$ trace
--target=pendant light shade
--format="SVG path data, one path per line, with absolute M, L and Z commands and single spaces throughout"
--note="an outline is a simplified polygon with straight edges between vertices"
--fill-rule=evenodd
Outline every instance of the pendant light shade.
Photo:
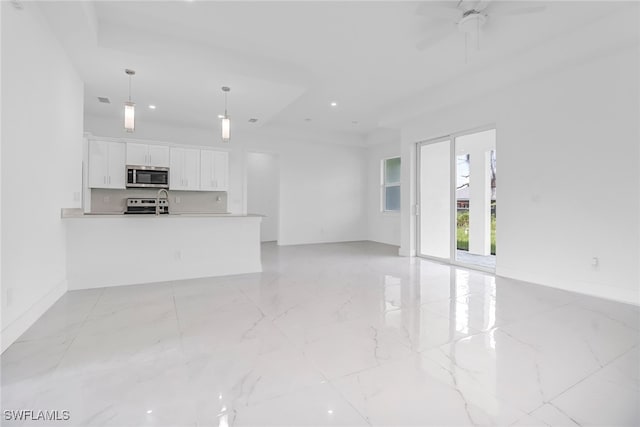
M 134 70 L 126 69 L 125 72 L 129 77 L 129 96 L 128 101 L 125 102 L 124 107 L 124 127 L 127 132 L 134 132 L 135 128 L 135 103 L 131 101 L 131 79 L 135 72 Z
M 125 114 L 124 123 L 125 130 L 128 132 L 134 132 L 135 128 L 135 103 L 129 101 L 125 102 L 124 113 Z
M 229 87 L 223 86 L 222 90 L 225 96 L 225 110 L 224 115 L 221 120 L 222 140 L 224 142 L 230 142 L 230 120 L 227 111 L 227 94 L 231 91 Z
M 222 126 L 222 141 L 225 142 L 229 142 L 230 138 L 230 119 L 225 115 L 221 122 Z

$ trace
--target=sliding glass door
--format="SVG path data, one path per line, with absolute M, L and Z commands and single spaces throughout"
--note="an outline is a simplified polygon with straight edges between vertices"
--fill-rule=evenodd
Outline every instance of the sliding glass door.
M 418 214 L 417 218 L 418 230 L 418 255 L 443 260 L 450 260 L 452 255 L 451 234 L 452 202 L 451 179 L 451 152 L 452 142 L 450 138 L 446 138 L 420 143 L 418 147 Z
M 417 255 L 486 270 L 495 270 L 496 186 L 496 129 L 483 130 L 461 133 L 417 144 Z

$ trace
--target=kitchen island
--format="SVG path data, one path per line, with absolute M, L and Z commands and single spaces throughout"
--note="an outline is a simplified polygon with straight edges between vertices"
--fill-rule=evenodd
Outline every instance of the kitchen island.
M 86 214 L 71 210 L 63 210 L 62 216 L 66 224 L 68 289 L 72 290 L 208 277 L 261 272 L 260 227 L 262 215 L 211 214 L 198 213 L 190 214 L 160 215 Z

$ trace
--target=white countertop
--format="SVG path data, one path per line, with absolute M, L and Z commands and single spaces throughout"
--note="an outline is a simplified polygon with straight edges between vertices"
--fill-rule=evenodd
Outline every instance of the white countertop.
M 157 215 L 151 214 L 134 214 L 112 213 L 84 213 L 82 209 L 72 208 L 63 208 L 61 211 L 61 218 L 65 219 L 92 218 L 155 218 L 236 218 L 240 218 L 263 217 L 263 215 L 253 214 L 216 213 L 182 213 Z

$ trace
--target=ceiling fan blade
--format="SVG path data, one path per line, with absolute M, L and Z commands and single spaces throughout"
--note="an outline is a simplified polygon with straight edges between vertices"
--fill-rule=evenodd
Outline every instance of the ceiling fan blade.
M 419 41 L 415 45 L 417 50 L 422 51 L 429 49 L 435 45 L 451 36 L 455 32 L 448 28 L 443 27 L 439 31 L 435 32 Z
M 493 10 L 493 9 L 488 13 L 492 16 L 513 16 L 529 14 L 538 13 L 543 11 L 547 9 L 547 5 L 541 5 L 539 6 L 534 6 L 518 8 L 508 9 L 501 9 Z

